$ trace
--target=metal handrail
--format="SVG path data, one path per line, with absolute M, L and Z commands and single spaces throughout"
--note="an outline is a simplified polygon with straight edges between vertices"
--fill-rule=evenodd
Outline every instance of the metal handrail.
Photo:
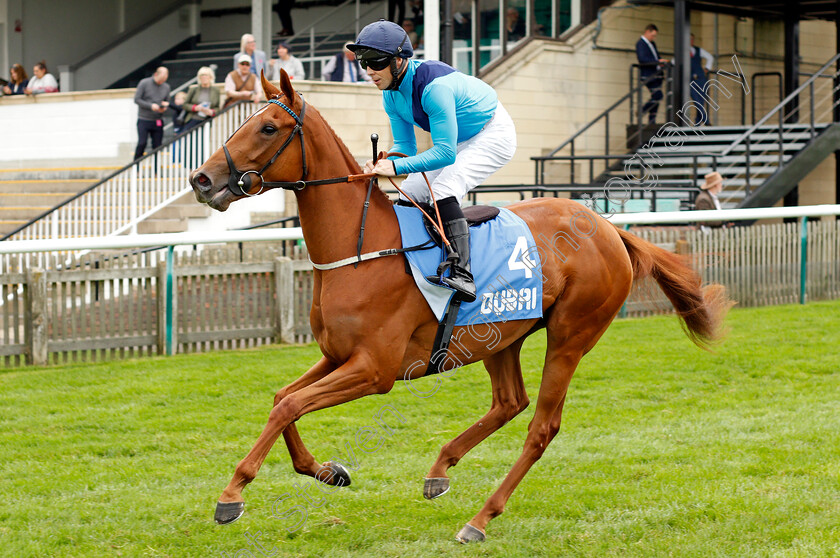
M 754 73 L 751 77 L 751 89 L 754 93 L 756 90 L 755 84 L 756 78 L 763 77 L 770 77 L 774 76 L 778 78 L 778 90 L 779 102 L 781 102 L 783 98 L 783 74 L 779 71 L 770 71 L 768 72 L 762 72 Z M 755 109 L 757 95 L 754 94 L 751 99 L 751 122 L 755 123 Z
M 197 137 L 202 131 L 204 127 L 217 120 L 220 116 L 249 101 L 237 101 L 220 111 L 215 117 L 206 119 L 193 128 L 182 133 L 163 143 L 157 148 L 143 156 L 127 164 L 101 180 L 73 195 L 53 207 L 1 237 L 0 241 L 4 241 L 10 238 L 40 221 L 45 219 L 73 202 L 90 193 L 124 173 L 129 172 L 132 168 L 149 159 L 157 156 L 163 151 L 188 135 L 193 134 Z
M 820 76 L 819 75 L 833 64 L 840 60 L 840 53 L 836 54 L 826 63 L 812 76 L 804 83 L 786 97 L 762 118 L 735 140 L 728 148 L 721 152 L 721 156 L 729 155 L 735 147 L 745 140 L 776 113 L 782 110 L 791 100 L 795 98 Z M 781 135 L 780 137 L 780 150 L 781 148 Z M 810 110 L 813 111 L 813 105 Z

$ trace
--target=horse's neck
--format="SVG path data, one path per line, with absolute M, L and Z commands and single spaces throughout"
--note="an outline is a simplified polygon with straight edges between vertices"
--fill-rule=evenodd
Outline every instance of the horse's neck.
M 364 180 L 347 183 L 338 183 L 307 187 L 296 193 L 299 214 L 304 237 L 310 257 L 315 263 L 330 263 L 355 255 L 362 219 L 362 215 L 369 182 Z M 374 185 L 366 218 L 363 252 L 396 247 L 399 241 L 399 228 L 390 200 Z M 362 172 L 348 150 L 332 133 L 328 135 L 336 143 L 325 148 L 323 138 L 314 145 L 307 145 L 307 158 L 312 154 L 309 179 L 314 180 L 342 177 Z

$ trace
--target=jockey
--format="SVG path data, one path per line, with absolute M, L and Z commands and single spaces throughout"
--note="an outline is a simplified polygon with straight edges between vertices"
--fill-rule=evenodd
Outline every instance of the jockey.
M 417 201 L 431 202 L 425 181 L 420 173 L 425 171 L 437 202 L 445 233 L 453 251 L 446 260 L 451 263 L 450 276 L 435 278 L 456 291 L 462 300 L 470 302 L 476 299 L 476 290 L 470 268 L 469 229 L 460 205 L 463 196 L 512 159 L 516 146 L 516 135 L 513 122 L 499 101 L 493 88 L 479 79 L 462 74 L 447 64 L 437 61 L 409 60 L 413 55 L 412 45 L 405 30 L 395 23 L 380 20 L 365 27 L 354 44 L 348 45 L 377 87 L 383 91 L 383 104 L 390 121 L 394 144 L 390 151 L 406 154 L 405 158 L 394 157 L 365 163 L 365 171 L 391 177 L 408 174 L 401 187 Z M 434 146 L 418 154 L 413 125 L 429 132 Z

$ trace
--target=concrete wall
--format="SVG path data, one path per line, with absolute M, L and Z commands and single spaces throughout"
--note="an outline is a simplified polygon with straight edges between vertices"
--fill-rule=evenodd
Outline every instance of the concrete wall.
M 0 165 L 7 168 L 52 167 L 67 165 L 115 164 L 129 162 L 137 137 L 136 130 L 137 108 L 133 101 L 134 90 L 113 90 L 97 92 L 44 94 L 32 97 L 4 97 L 0 104 L 0 118 L 4 129 L 14 131 L 0 135 Z

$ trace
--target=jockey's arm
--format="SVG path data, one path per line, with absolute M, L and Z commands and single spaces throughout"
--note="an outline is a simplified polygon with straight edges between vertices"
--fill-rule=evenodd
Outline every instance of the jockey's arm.
M 429 118 L 429 126 L 433 144 L 432 148 L 414 156 L 400 159 L 395 162 L 395 168 L 398 175 L 418 172 L 435 170 L 453 164 L 455 160 L 458 135 L 455 99 L 451 91 L 446 87 L 437 87 L 430 85 L 425 90 L 422 100 L 422 106 Z M 410 133 L 413 139 L 413 128 Z

